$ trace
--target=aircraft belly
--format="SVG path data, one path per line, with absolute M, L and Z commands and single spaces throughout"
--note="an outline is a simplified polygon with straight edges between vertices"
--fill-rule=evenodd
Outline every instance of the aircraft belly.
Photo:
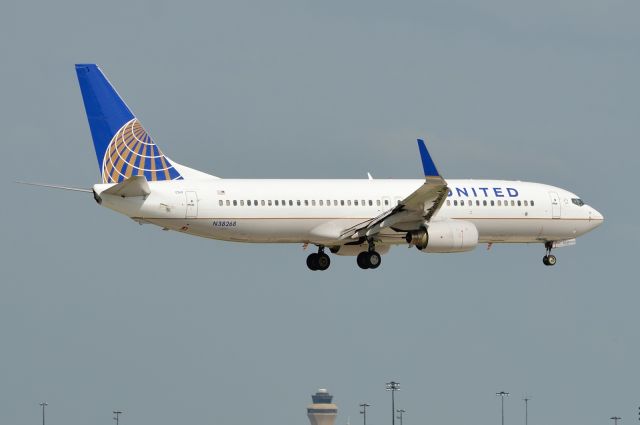
M 519 242 L 523 243 L 547 241 L 548 240 L 561 240 L 575 237 L 587 231 L 585 225 L 580 220 L 562 219 L 530 218 L 525 219 L 480 219 L 472 220 L 478 229 L 479 235 L 479 242 L 483 243 L 490 242 Z

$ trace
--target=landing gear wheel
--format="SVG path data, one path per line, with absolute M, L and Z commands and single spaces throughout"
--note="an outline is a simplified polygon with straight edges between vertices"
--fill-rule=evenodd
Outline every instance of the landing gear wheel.
M 368 254 L 370 254 L 366 251 L 362 251 L 364 252 L 359 253 L 357 257 L 357 262 L 358 266 L 362 269 L 367 269 L 369 268 L 368 259 Z
M 553 243 L 552 242 L 548 242 L 546 243 L 545 244 L 546 252 L 547 252 L 545 256 L 543 258 L 543 263 L 547 266 L 552 266 L 556 264 L 557 260 L 555 256 L 551 254 L 551 251 L 553 247 Z
M 311 253 L 307 258 L 306 262 L 307 266 L 310 270 L 315 271 L 319 269 L 318 259 L 319 255 L 320 254 L 315 253 Z
M 380 254 L 375 251 L 371 251 L 367 253 L 368 255 L 368 259 L 367 257 L 369 268 L 374 269 L 378 268 L 380 266 L 381 262 L 381 258 Z
M 317 255 L 316 264 L 317 270 L 323 271 L 328 269 L 330 265 L 330 258 L 327 254 L 323 253 L 318 253 L 320 254 L 315 254 Z

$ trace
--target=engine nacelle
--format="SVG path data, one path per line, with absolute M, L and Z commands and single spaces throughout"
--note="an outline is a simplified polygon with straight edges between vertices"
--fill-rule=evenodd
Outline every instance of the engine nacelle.
M 428 246 L 429 234 L 425 228 L 421 228 L 421 229 L 409 231 L 405 237 L 406 242 L 411 245 L 415 245 L 420 251 Z
M 478 231 L 474 224 L 466 221 L 458 220 L 448 220 L 428 223 L 428 228 L 423 228 L 408 232 L 405 238 L 408 243 L 414 245 L 419 249 L 431 253 L 444 253 L 463 252 L 473 250 L 478 243 Z

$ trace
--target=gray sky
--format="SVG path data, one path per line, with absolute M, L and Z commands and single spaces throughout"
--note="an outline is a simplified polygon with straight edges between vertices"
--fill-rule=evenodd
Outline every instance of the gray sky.
M 531 394 L 530 425 L 605 424 L 615 414 L 628 424 L 635 422 L 640 398 L 640 342 L 639 321 L 637 183 L 640 84 L 640 3 L 632 1 L 340 1 L 236 1 L 232 2 L 78 1 L 35 2 L 6 0 L 0 4 L 0 118 L 5 158 L 0 174 L 3 201 L 0 255 L 0 416 L 4 425 L 37 424 L 40 400 L 49 402 L 47 424 L 110 424 L 112 409 L 124 410 L 121 424 L 307 424 L 305 408 L 317 387 L 328 387 L 340 408 L 338 424 L 359 423 L 358 402 L 370 402 L 369 425 L 382 425 L 390 421 L 390 402 L 383 383 L 394 378 L 402 383 L 396 406 L 406 409 L 405 425 L 499 423 L 498 390 L 510 391 L 506 406 L 507 424 L 523 424 L 523 394 Z M 96 205 L 90 196 L 16 186 L 11 180 L 24 179 L 88 187 L 98 179 L 98 169 L 73 66 L 77 62 L 98 62 L 162 149 L 174 160 L 223 177 L 367 177 L 419 177 L 421 170 L 414 138 L 426 137 L 441 172 L 448 178 L 480 177 L 531 180 L 553 184 L 576 192 L 606 216 L 605 224 L 570 248 L 559 250 L 556 268 L 542 266 L 542 246 L 498 246 L 458 255 L 426 255 L 403 248 L 393 249 L 376 272 L 358 270 L 353 258 L 336 257 L 328 273 L 307 272 L 301 246 L 240 245 L 193 238 L 138 224 Z

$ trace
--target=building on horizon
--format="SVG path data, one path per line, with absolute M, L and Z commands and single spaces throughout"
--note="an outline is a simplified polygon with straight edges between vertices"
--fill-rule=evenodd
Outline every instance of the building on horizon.
M 333 396 L 325 389 L 319 389 L 312 397 L 312 403 L 307 408 L 307 414 L 311 425 L 334 425 L 337 414 L 337 405 L 332 403 Z

